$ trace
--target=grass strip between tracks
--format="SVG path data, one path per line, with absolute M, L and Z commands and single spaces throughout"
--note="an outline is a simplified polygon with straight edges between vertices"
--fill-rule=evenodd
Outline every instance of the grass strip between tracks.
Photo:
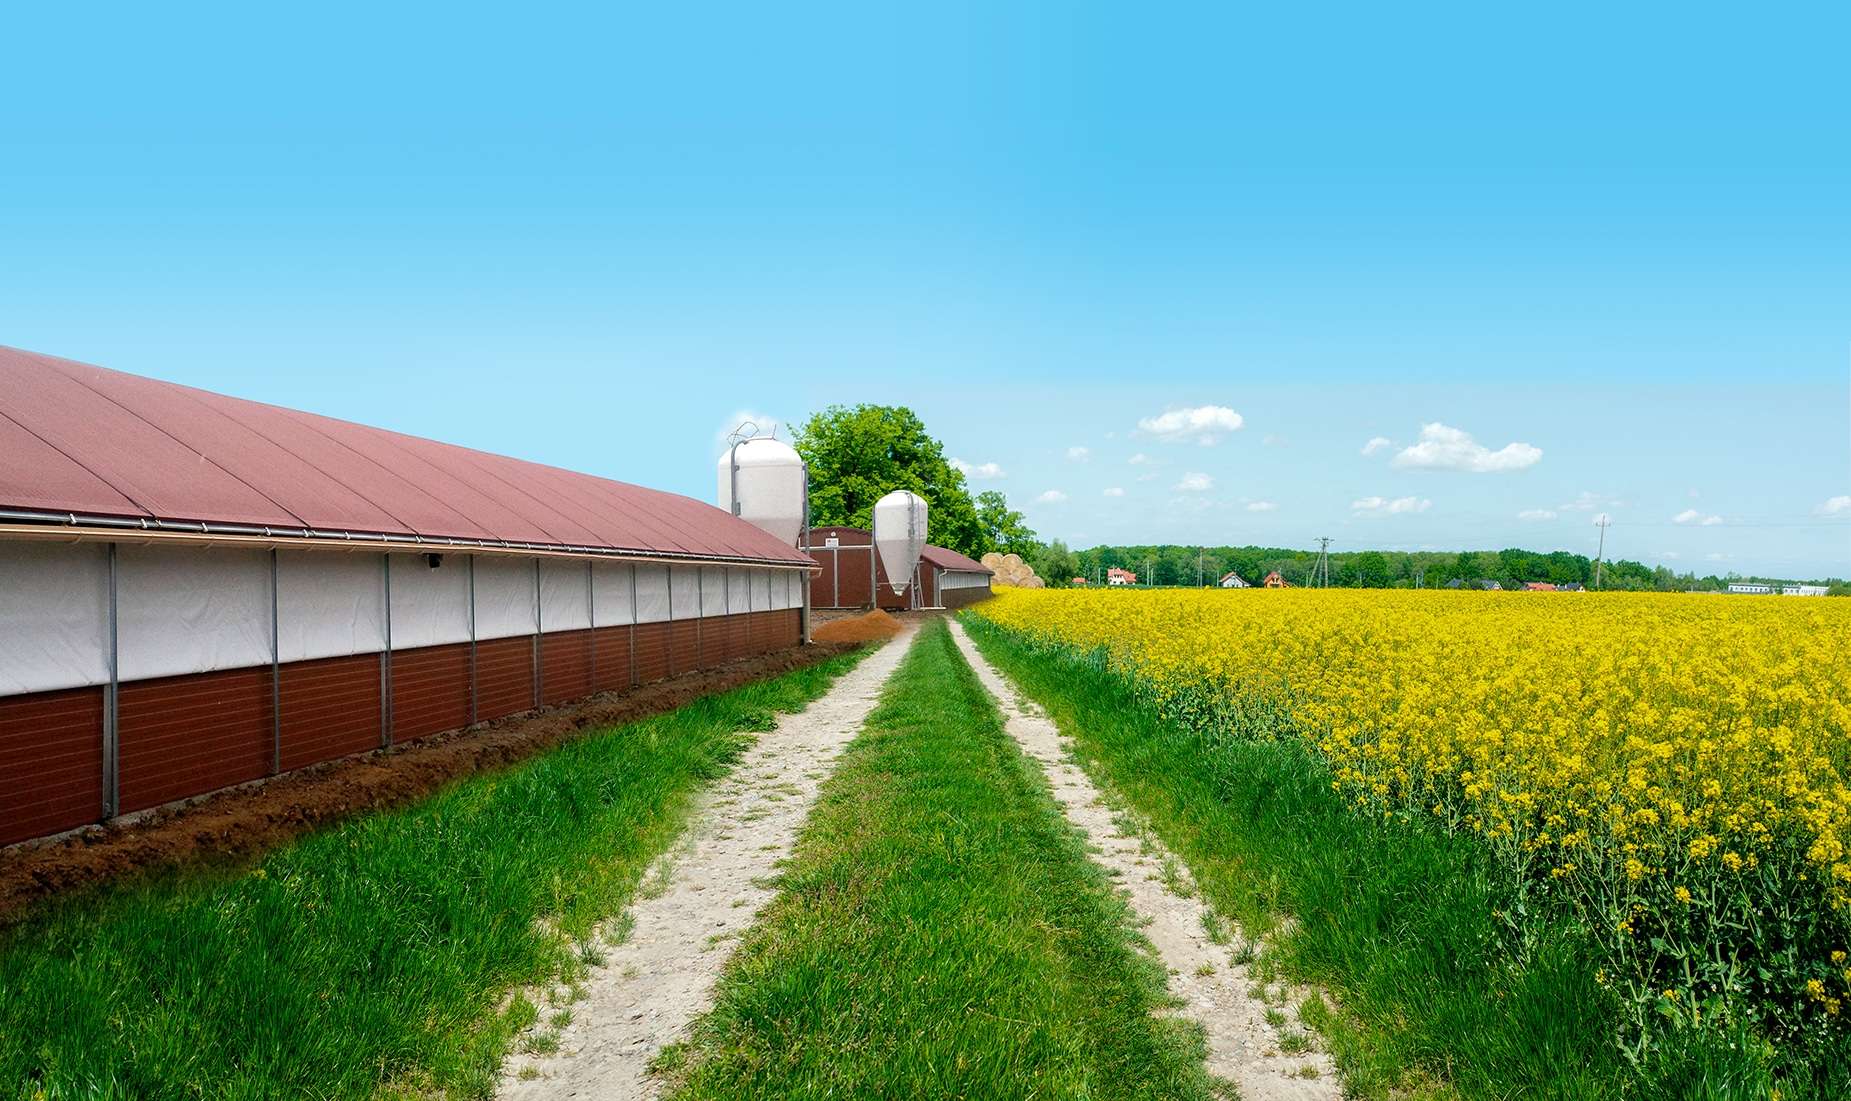
M 1062 816 L 1038 768 L 1021 754 L 942 622 L 926 626 L 858 738 L 846 749 L 782 875 L 781 892 L 757 922 L 724 973 L 714 1009 L 699 1025 L 692 1043 L 669 1049 L 658 1062 L 676 1100 L 839 1097 L 1201 1098 L 1211 1096 L 1197 1026 L 1152 1012 L 1166 1003 L 1162 967 L 1138 950 L 1129 910 Z
M 581 738 L 508 770 L 471 777 L 414 806 L 360 818 L 296 842 L 239 871 L 204 870 L 52 902 L 0 937 L 0 1096 L 49 1099 L 231 1098 L 488 1096 L 504 1048 L 537 1011 L 510 989 L 565 982 L 597 955 L 593 927 L 628 904 L 647 865 L 679 835 L 699 788 L 728 769 L 756 732 L 814 699 L 865 655 L 863 650 L 693 702 L 673 712 Z

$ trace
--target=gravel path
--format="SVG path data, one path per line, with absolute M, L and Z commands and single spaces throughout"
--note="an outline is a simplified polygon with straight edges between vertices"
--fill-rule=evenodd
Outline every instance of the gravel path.
M 1226 943 L 1217 944 L 1207 931 L 1216 919 L 1189 883 L 1183 867 L 1154 836 L 1129 834 L 1120 828 L 1116 814 L 1084 771 L 1071 761 L 1067 743 L 1051 719 L 1022 701 L 1019 692 L 982 656 L 955 619 L 950 625 L 960 649 L 1003 712 L 1009 732 L 1025 752 L 1042 766 L 1067 819 L 1088 838 L 1096 859 L 1129 894 L 1128 901 L 1170 974 L 1169 991 L 1185 1003 L 1179 1012 L 1200 1022 L 1207 1031 L 1209 1073 L 1236 1083 L 1243 1101 L 1336 1101 L 1343 1093 L 1328 1055 L 1314 1049 L 1285 1054 L 1309 1042 L 1310 1036 L 1291 1022 L 1300 992 L 1269 988 L 1273 1003 L 1253 993 L 1257 983 L 1248 966 L 1234 964 L 1231 948 L 1245 942 L 1241 932 L 1228 921 Z M 1282 1030 L 1267 1021 L 1269 1009 L 1286 1024 Z
M 646 1070 L 663 1046 L 685 1038 L 692 1019 L 710 1007 L 715 984 L 739 937 L 776 892 L 762 885 L 789 852 L 837 755 L 860 730 L 917 631 L 910 627 L 865 660 L 800 713 L 781 717 L 775 730 L 761 735 L 727 778 L 709 792 L 681 844 L 652 868 L 627 916 L 631 932 L 586 980 L 586 997 L 571 1006 L 572 1020 L 558 1034 L 558 1049 L 550 1055 L 523 1053 L 511 1056 L 503 1068 L 499 1096 L 506 1100 L 592 1098 L 626 1101 L 655 1097 L 656 1089 Z

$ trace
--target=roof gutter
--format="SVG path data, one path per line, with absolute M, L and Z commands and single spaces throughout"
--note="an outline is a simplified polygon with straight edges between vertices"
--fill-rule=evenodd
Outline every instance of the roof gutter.
M 638 562 L 738 564 L 817 571 L 821 565 L 743 556 L 638 550 L 604 547 L 367 532 L 139 518 L 0 508 L 0 536 L 13 534 L 43 538 L 130 541 L 126 533 L 140 533 L 144 541 L 215 545 L 248 545 L 301 547 L 394 550 L 429 553 L 452 549 L 483 553 L 605 559 Z

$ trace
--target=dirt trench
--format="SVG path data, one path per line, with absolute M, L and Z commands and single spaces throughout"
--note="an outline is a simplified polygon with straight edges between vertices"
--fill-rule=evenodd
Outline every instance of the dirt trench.
M 0 851 L 0 927 L 23 919 L 34 902 L 63 892 L 204 863 L 245 861 L 303 834 L 359 814 L 409 804 L 467 775 L 507 767 L 588 732 L 674 710 L 697 698 L 802 668 L 856 648 L 852 643 L 822 643 L 776 651 L 623 691 L 599 694 L 571 704 L 549 707 L 357 756 L 344 758 L 203 796 L 114 823 L 90 827 L 43 842 L 25 842 Z

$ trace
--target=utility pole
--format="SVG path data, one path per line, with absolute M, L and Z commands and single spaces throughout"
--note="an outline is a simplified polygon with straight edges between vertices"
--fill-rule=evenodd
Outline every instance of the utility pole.
M 1328 547 L 1332 539 L 1328 537 L 1319 537 L 1320 547 L 1319 554 L 1314 566 L 1313 581 L 1321 587 L 1328 588 Z
M 1198 549 L 1198 588 L 1203 587 L 1204 579 L 1203 573 L 1204 551 L 1200 546 Z
M 1600 531 L 1599 548 L 1597 552 L 1595 587 L 1598 592 L 1602 587 L 1604 572 L 1604 534 L 1611 522 L 1609 514 L 1603 513 L 1595 522 Z

